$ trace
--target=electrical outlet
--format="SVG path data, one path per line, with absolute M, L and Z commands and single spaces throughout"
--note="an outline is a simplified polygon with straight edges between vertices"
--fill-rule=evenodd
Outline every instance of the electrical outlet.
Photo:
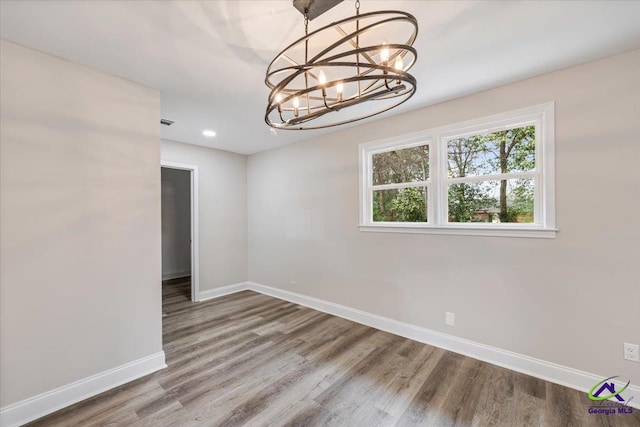
M 450 312 L 446 312 L 445 321 L 446 325 L 453 326 L 455 326 L 455 314 Z
M 640 362 L 640 346 L 636 344 L 624 343 L 624 359 L 637 362 Z

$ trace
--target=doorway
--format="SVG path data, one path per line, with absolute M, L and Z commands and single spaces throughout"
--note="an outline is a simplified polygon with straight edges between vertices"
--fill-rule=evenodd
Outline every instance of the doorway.
M 190 291 L 190 295 L 185 295 L 192 301 L 197 301 L 199 290 L 198 282 L 199 276 L 198 237 L 197 166 L 162 161 L 161 166 L 161 193 L 162 239 L 162 283 L 184 282 L 190 282 L 190 286 L 186 285 L 182 287 L 186 293 Z

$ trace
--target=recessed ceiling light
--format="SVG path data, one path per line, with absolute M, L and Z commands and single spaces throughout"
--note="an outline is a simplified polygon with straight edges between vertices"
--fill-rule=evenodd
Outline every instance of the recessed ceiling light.
M 214 137 L 216 136 L 216 132 L 212 130 L 205 130 L 201 133 L 206 137 L 210 137 L 208 138 Z

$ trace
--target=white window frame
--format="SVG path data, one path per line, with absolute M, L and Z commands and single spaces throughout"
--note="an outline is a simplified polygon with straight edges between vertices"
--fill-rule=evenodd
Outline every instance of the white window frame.
M 557 231 L 555 221 L 555 104 L 550 102 L 513 111 L 393 138 L 360 144 L 360 231 L 437 234 L 471 235 L 510 237 L 555 238 Z M 526 172 L 473 176 L 458 178 L 448 178 L 447 173 L 448 153 L 446 141 L 465 136 L 508 129 L 535 124 L 536 132 L 535 170 Z M 448 185 L 454 183 L 522 178 L 533 178 L 535 183 L 534 198 L 534 223 L 529 224 L 513 223 L 448 223 Z M 422 145 L 429 145 L 429 178 L 422 182 L 372 186 L 372 156 L 377 153 L 414 147 Z M 372 191 L 407 187 L 427 187 L 428 222 L 373 222 Z

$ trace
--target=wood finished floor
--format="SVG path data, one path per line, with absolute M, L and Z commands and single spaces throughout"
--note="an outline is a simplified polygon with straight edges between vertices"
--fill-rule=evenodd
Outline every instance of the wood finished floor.
M 249 291 L 245 291 L 203 303 L 189 302 L 189 281 L 173 280 L 163 285 L 164 345 L 168 368 L 64 409 L 30 424 L 39 426 L 364 426 L 640 426 L 639 410 L 632 415 L 588 415 L 589 401 L 583 393 L 434 347 L 399 337 L 307 308 Z

